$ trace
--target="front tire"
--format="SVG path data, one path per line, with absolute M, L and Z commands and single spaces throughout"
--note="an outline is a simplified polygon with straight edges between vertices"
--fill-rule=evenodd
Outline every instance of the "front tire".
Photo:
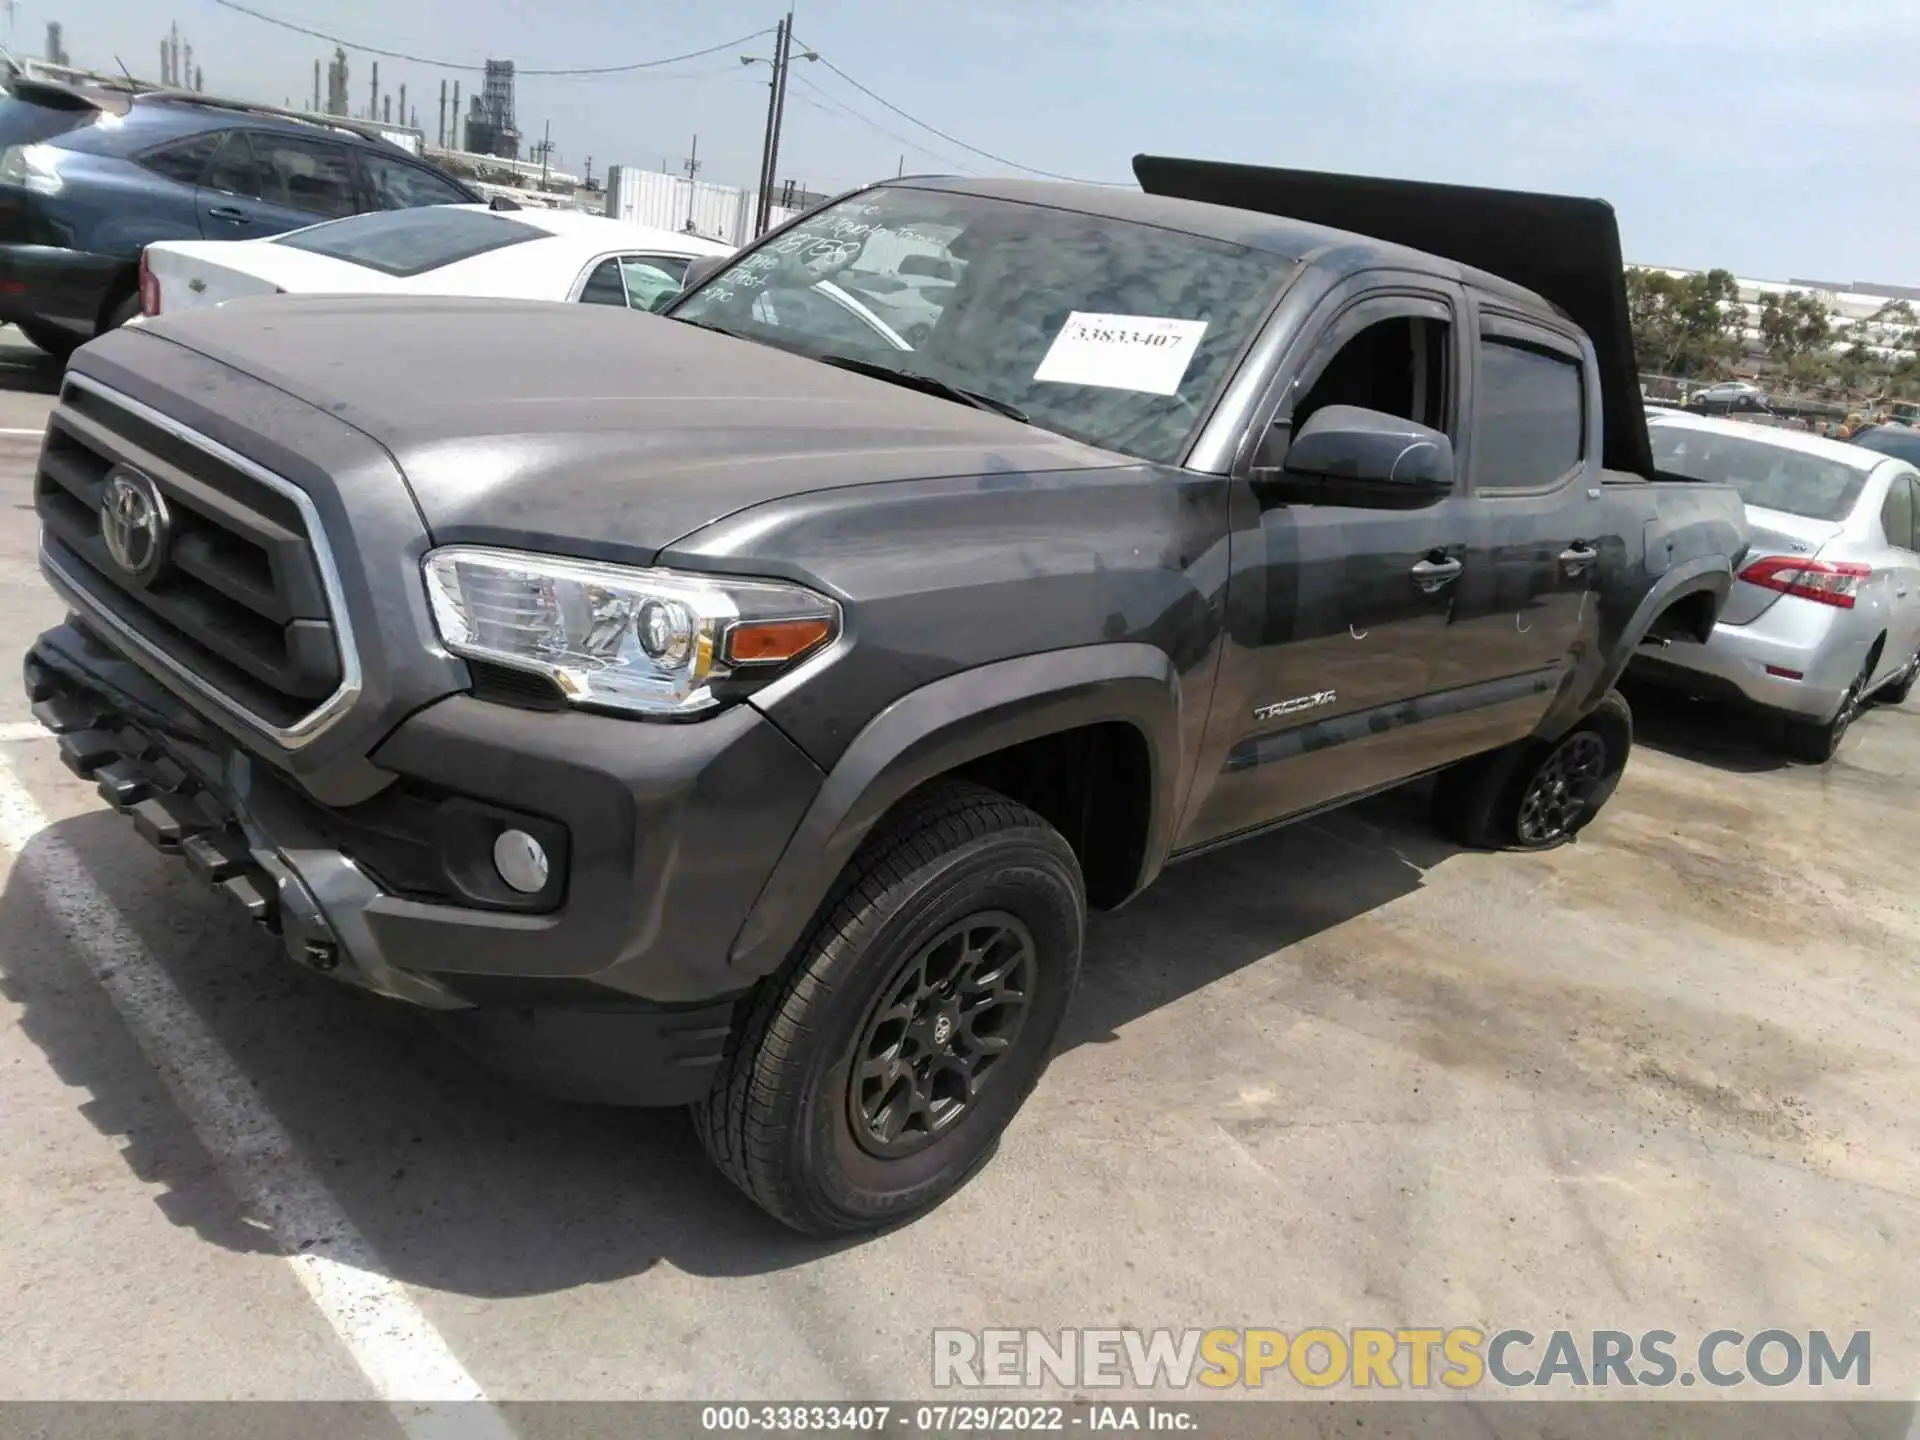
M 1920 651 L 1909 659 L 1906 666 L 1874 696 L 1875 702 L 1893 705 L 1903 704 L 1910 696 L 1920 675 Z
M 1545 850 L 1566 843 L 1594 819 L 1617 787 L 1632 749 L 1632 709 L 1618 691 L 1609 691 L 1597 706 L 1556 741 L 1525 740 L 1463 763 L 1442 774 L 1434 790 L 1433 815 L 1439 829 L 1458 844 L 1477 849 Z
M 993 791 L 966 782 L 942 782 L 899 807 L 864 843 L 785 970 L 765 981 L 737 1025 L 713 1092 L 695 1108 L 696 1127 L 709 1156 L 738 1187 L 776 1218 L 805 1234 L 828 1235 L 876 1230 L 936 1206 L 978 1170 L 1042 1073 L 1077 979 L 1086 909 L 1081 871 L 1066 840 L 1039 815 Z

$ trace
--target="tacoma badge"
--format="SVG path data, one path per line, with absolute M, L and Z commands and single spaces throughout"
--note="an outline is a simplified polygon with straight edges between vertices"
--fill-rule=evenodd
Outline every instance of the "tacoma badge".
M 1257 707 L 1253 713 L 1256 720 L 1270 720 L 1332 703 L 1336 700 L 1336 692 L 1329 690 Z

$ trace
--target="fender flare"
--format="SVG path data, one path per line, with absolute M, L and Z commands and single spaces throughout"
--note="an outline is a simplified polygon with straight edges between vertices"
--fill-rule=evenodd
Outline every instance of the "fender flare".
M 1182 695 L 1179 673 L 1165 651 L 1141 643 L 1109 643 L 1030 655 L 977 667 L 928 684 L 894 701 L 859 732 L 830 771 L 738 931 L 729 955 L 731 967 L 754 980 L 781 966 L 869 831 L 894 804 L 923 783 L 967 763 L 1016 744 L 1092 724 L 1121 721 L 1140 731 L 1147 748 L 1151 795 L 1139 885 L 1149 881 L 1169 848 L 1178 810 L 1175 790 L 1180 774 Z
M 1714 593 L 1722 603 L 1733 581 L 1733 570 L 1726 556 L 1708 555 L 1681 562 L 1659 577 L 1640 601 L 1621 631 L 1614 652 L 1605 656 L 1593 683 L 1576 689 L 1577 703 L 1556 709 L 1550 720 L 1534 732 L 1539 738 L 1551 741 L 1561 737 L 1594 709 L 1619 682 L 1657 616 L 1677 601 L 1695 593 Z

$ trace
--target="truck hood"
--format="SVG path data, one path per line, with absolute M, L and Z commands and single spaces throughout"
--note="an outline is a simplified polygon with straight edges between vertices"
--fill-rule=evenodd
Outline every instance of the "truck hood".
M 392 453 L 436 542 L 498 544 L 636 563 L 720 518 L 766 501 L 854 485 L 962 475 L 1003 486 L 1014 475 L 1134 463 L 1034 427 L 777 350 L 647 314 L 600 306 L 435 297 L 285 297 L 156 319 L 139 328 L 290 393 L 362 431 Z

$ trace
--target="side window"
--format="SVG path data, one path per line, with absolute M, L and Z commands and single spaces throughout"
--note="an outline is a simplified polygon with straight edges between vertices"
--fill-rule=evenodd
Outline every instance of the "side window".
M 181 184 L 193 186 L 198 184 L 223 137 L 222 132 L 214 131 L 160 147 L 139 157 L 139 163 L 150 171 Z
M 628 302 L 621 274 L 621 262 L 615 257 L 600 262 L 588 277 L 578 298 L 580 303 L 626 306 Z
M 450 181 L 423 168 L 381 154 L 359 151 L 358 155 L 374 209 L 402 209 L 430 205 L 469 203 L 468 199 Z
M 1881 514 L 1881 520 L 1888 544 L 1896 548 L 1913 549 L 1914 507 L 1911 483 L 1907 476 L 1896 475 L 1890 483 Z
M 1585 381 L 1581 363 L 1554 351 L 1487 335 L 1481 340 L 1474 406 L 1476 417 L 1471 459 L 1474 487 L 1478 490 L 1532 489 L 1550 485 L 1582 462 L 1585 445 Z
M 212 166 L 201 182 L 205 187 L 246 198 L 266 199 L 272 184 L 271 176 L 255 152 L 247 133 L 235 130 L 227 132 Z
M 1448 428 L 1450 367 L 1449 326 L 1439 319 L 1414 315 L 1379 319 L 1348 339 L 1311 381 L 1309 388 L 1290 414 L 1295 434 L 1316 411 L 1329 405 L 1351 405 L 1379 411 L 1442 431 Z
M 625 281 L 628 303 L 632 308 L 652 311 L 658 309 L 679 293 L 689 261 L 686 257 L 655 255 L 621 256 L 620 267 Z
M 253 147 L 267 168 L 269 189 L 263 198 L 275 204 L 324 218 L 337 218 L 355 213 L 358 208 L 355 198 L 352 168 L 348 151 L 344 147 L 297 137 L 257 134 L 252 137 Z

